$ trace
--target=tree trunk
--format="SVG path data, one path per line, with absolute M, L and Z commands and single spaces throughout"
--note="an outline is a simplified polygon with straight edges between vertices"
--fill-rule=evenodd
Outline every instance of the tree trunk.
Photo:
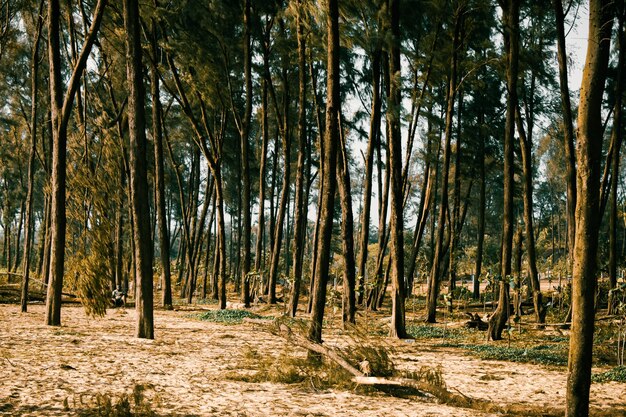
M 298 0 L 298 7 L 297 29 L 298 51 L 299 102 L 298 125 L 298 155 L 296 177 L 295 200 L 293 247 L 293 285 L 291 289 L 288 315 L 292 317 L 296 315 L 302 278 L 302 269 L 307 221 L 307 215 L 304 194 L 305 179 L 304 177 L 307 139 L 306 120 L 306 79 L 307 75 L 306 70 L 306 40 L 304 32 L 304 26 L 302 6 L 302 0 Z
M 311 317 L 311 321 L 308 332 L 308 339 L 317 343 L 321 343 L 323 317 L 326 300 L 326 291 L 330 261 L 334 206 L 336 186 L 336 158 L 339 141 L 339 112 L 341 107 L 340 96 L 339 39 L 339 19 L 338 0 L 328 0 L 326 4 L 327 12 L 327 34 L 327 93 L 325 133 L 323 141 L 324 152 L 321 153 L 323 171 L 321 179 L 322 185 L 319 204 L 320 218 L 320 226 L 318 240 L 317 260 Z M 310 359 L 316 357 L 310 355 Z
M 610 50 L 610 42 L 613 20 L 613 10 L 610 2 L 605 0 L 591 0 L 589 4 L 589 33 L 588 46 L 580 93 L 580 101 L 578 113 L 577 150 L 578 171 L 577 176 L 576 235 L 575 241 L 572 289 L 572 327 L 570 339 L 568 365 L 568 377 L 566 391 L 566 417 L 587 416 L 589 412 L 589 393 L 591 381 L 591 366 L 594 326 L 598 236 L 600 223 L 599 209 L 600 164 L 603 140 L 602 131 L 602 102 Z
M 47 295 L 45 320 L 47 325 L 61 326 L 61 295 L 63 284 L 66 232 L 66 164 L 67 128 L 75 95 L 92 46 L 95 41 L 107 0 L 99 0 L 95 7 L 91 26 L 85 40 L 79 57 L 73 69 L 64 98 L 63 96 L 61 70 L 60 19 L 60 11 L 59 0 L 50 0 L 48 6 L 48 47 L 50 76 L 49 81 L 51 104 L 52 136 L 53 141 L 51 179 L 51 238 L 50 275 Z
M 475 264 L 475 272 L 473 286 L 473 299 L 479 299 L 480 295 L 480 281 L 482 273 L 483 243 L 484 245 L 485 225 L 486 197 L 485 159 L 485 135 L 483 130 L 484 122 L 484 114 L 481 112 L 479 116 L 480 131 L 478 160 L 479 168 L 479 176 L 480 186 L 478 208 L 478 219 L 477 244 Z
M 124 0 L 124 22 L 126 33 L 126 69 L 129 95 L 128 102 L 128 115 L 130 146 L 130 177 L 132 214 L 134 227 L 133 234 L 135 262 L 135 272 L 137 324 L 136 337 L 154 339 L 153 312 L 153 285 L 150 222 L 149 192 L 147 178 L 147 143 L 145 133 L 145 110 L 141 43 L 139 6 L 137 0 Z
M 448 210 L 448 188 L 450 165 L 451 141 L 453 118 L 457 80 L 457 66 L 458 56 L 457 51 L 460 40 L 460 33 L 462 22 L 462 15 L 463 11 L 459 6 L 455 12 L 455 21 L 451 62 L 451 72 L 449 78 L 449 86 L 447 96 L 447 106 L 444 138 L 445 142 L 443 156 L 443 164 L 442 168 L 443 174 L 440 199 L 435 246 L 430 278 L 428 285 L 427 310 L 427 322 L 432 323 L 436 322 L 436 311 L 437 301 L 439 294 L 439 283 L 441 266 L 445 252 L 443 249 L 446 214 Z
M 242 285 L 241 300 L 246 308 L 250 306 L 250 295 L 249 274 L 251 266 L 251 191 L 250 172 L 249 149 L 249 131 L 252 109 L 252 87 L 251 62 L 250 17 L 251 0 L 245 0 L 243 22 L 244 26 L 243 43 L 244 77 L 245 88 L 246 94 L 245 111 L 242 123 L 240 125 L 241 152 L 242 166 L 242 201 L 241 208 L 243 215 L 243 236 L 240 237 L 243 241 L 241 264 L 241 287 Z
M 568 270 L 571 271 L 573 260 L 573 254 L 575 235 L 575 216 L 577 200 L 576 189 L 576 158 L 574 146 L 574 138 L 573 119 L 568 80 L 567 55 L 564 22 L 565 18 L 562 4 L 562 0 L 553 0 L 553 5 L 555 13 L 555 21 L 557 33 L 557 54 L 559 69 L 559 79 L 561 98 L 561 108 L 563 116 L 563 134 L 566 165 L 567 208 L 567 236 L 568 258 Z
M 618 263 L 617 242 L 618 216 L 617 200 L 618 198 L 617 192 L 619 176 L 620 151 L 623 138 L 622 131 L 623 122 L 622 119 L 622 110 L 624 87 L 624 78 L 626 46 L 626 29 L 624 29 L 625 12 L 624 1 L 617 2 L 618 8 L 618 31 L 617 38 L 619 55 L 618 60 L 617 80 L 615 88 L 615 97 L 616 97 L 613 128 L 612 134 L 613 150 L 612 156 L 611 197 L 611 205 L 609 235 L 610 244 L 609 247 L 609 285 L 611 290 L 617 287 L 617 267 Z M 614 314 L 615 306 L 614 292 L 609 292 L 608 309 L 608 315 Z
M 453 193 L 453 200 L 450 223 L 450 235 L 451 233 L 450 244 L 448 275 L 449 278 L 448 291 L 451 298 L 456 285 L 456 249 L 458 242 L 460 231 L 460 211 L 461 177 L 461 168 L 462 124 L 463 96 L 464 98 L 463 89 L 460 89 L 458 96 L 457 127 L 455 157 L 453 182 L 454 186 Z M 450 313 L 452 308 L 452 302 L 449 306 Z
M 364 295 L 366 291 L 365 284 L 365 277 L 367 273 L 367 263 L 369 236 L 372 190 L 372 183 L 374 156 L 374 152 L 376 148 L 376 144 L 380 139 L 380 129 L 381 109 L 382 101 L 380 96 L 381 54 L 381 50 L 379 46 L 373 52 L 371 58 L 372 64 L 372 107 L 370 121 L 370 127 L 365 162 L 364 186 L 363 199 L 363 209 L 361 215 L 361 225 L 359 246 L 360 250 L 358 262 L 358 305 L 363 304 Z
M 39 47 L 41 36 L 41 30 L 43 26 L 43 13 L 44 1 L 40 0 L 37 27 L 32 48 L 31 65 L 31 105 L 30 134 L 31 144 L 28 163 L 28 181 L 26 203 L 25 234 L 24 241 L 23 276 L 21 292 L 21 312 L 26 313 L 27 311 L 30 271 L 30 258 L 32 240 L 32 235 L 34 227 L 32 219 L 33 213 L 33 191 L 35 168 L 35 160 L 37 149 L 37 104 L 38 84 L 39 62 Z
M 257 226 L 257 237 L 255 251 L 255 267 L 256 273 L 261 274 L 262 262 L 264 256 L 263 247 L 265 224 L 265 185 L 266 167 L 268 144 L 269 140 L 268 123 L 267 111 L 268 107 L 267 98 L 267 82 L 263 79 L 262 84 L 261 113 L 262 111 L 262 143 L 260 153 L 259 182 L 259 208 Z
M 504 142 L 504 194 L 503 225 L 501 249 L 501 275 L 498 306 L 489 321 L 488 337 L 494 340 L 500 340 L 510 314 L 509 289 L 509 280 L 511 272 L 511 265 L 514 225 L 514 146 L 515 116 L 517 101 L 517 89 L 519 58 L 519 20 L 520 0 L 506 0 L 503 4 L 502 9 L 504 29 L 504 42 L 507 65 L 507 89 L 508 93 L 506 115 Z
M 543 303 L 537 266 L 533 214 L 534 210 L 533 205 L 533 194 L 532 145 L 532 115 L 527 115 L 529 127 L 527 136 L 521 120 L 519 105 L 516 105 L 516 114 L 517 128 L 520 139 L 520 145 L 522 157 L 524 187 L 523 187 L 524 221 L 526 240 L 526 247 L 529 277 L 533 295 L 533 300 L 536 323 L 545 323 L 546 308 Z M 530 95 L 534 94 L 532 87 Z
M 152 31 L 151 48 L 152 58 L 150 62 L 151 91 L 152 109 L 152 130 L 154 146 L 155 170 L 154 184 L 156 205 L 156 210 L 160 248 L 161 273 L 162 295 L 161 299 L 162 305 L 167 311 L 173 308 L 170 265 L 170 256 L 169 235 L 165 205 L 165 185 L 164 168 L 163 141 L 161 123 L 162 112 L 161 108 L 159 78 L 157 63 L 159 58 L 158 37 L 158 27 L 155 18 L 151 18 Z M 158 1 L 154 0 L 154 6 L 158 8 Z
M 341 203 L 342 215 L 341 229 L 342 233 L 342 241 L 344 260 L 343 282 L 342 323 L 355 323 L 356 304 L 355 289 L 356 278 L 355 273 L 354 240 L 354 232 L 352 202 L 352 196 L 349 169 L 345 139 L 341 119 L 341 112 L 339 112 L 339 134 L 340 140 L 339 149 L 337 153 L 337 179 Z
M 290 151 L 289 120 L 288 116 L 289 110 L 289 95 L 286 63 L 283 59 L 282 80 L 283 90 L 283 102 L 282 115 L 279 109 L 278 102 L 269 71 L 269 67 L 266 67 L 270 95 L 274 104 L 277 125 L 282 141 L 284 165 L 283 179 L 275 226 L 274 237 L 268 281 L 268 303 L 272 304 L 276 304 L 276 289 L 280 256 L 281 249 L 283 242 L 283 231 L 286 209 L 290 191 Z
M 390 252 L 392 295 L 392 313 L 390 333 L 391 337 L 403 338 L 407 337 L 405 322 L 404 271 L 404 229 L 403 204 L 402 155 L 400 110 L 401 104 L 401 90 L 399 82 L 401 70 L 400 59 L 400 10 L 399 6 L 400 0 L 389 0 L 392 40 L 389 63 L 390 73 L 392 79 L 389 98 L 390 105 L 387 110 L 387 122 L 390 126 L 388 140 L 390 180 L 391 184 L 390 219 Z
M 418 216 L 413 236 L 413 241 L 406 278 L 407 282 L 406 297 L 408 297 L 412 294 L 414 281 L 415 270 L 417 266 L 417 258 L 421 244 L 436 187 L 436 167 L 438 163 L 439 155 L 441 148 L 441 141 L 439 141 L 436 154 L 433 153 L 432 148 L 433 126 L 429 119 L 428 127 L 425 164 L 424 171 L 424 177 L 421 189 Z M 433 169 L 433 160 L 435 166 Z M 431 115 L 432 113 L 432 105 L 431 107 Z

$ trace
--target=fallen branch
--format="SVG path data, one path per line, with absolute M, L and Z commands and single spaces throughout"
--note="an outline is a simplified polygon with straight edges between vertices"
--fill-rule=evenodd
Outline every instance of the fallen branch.
M 292 332 L 291 328 L 284 324 L 280 324 L 279 329 L 279 335 L 292 342 L 296 345 L 325 356 L 356 377 L 365 377 L 364 373 L 354 367 L 336 352 L 322 345 L 311 341 Z
M 421 395 L 426 395 L 421 389 L 422 385 L 419 381 L 407 378 L 387 378 L 372 376 L 370 377 L 360 370 L 354 367 L 337 352 L 318 343 L 313 342 L 301 336 L 296 334 L 285 324 L 279 325 L 279 335 L 285 338 L 296 345 L 317 353 L 323 355 L 353 375 L 352 381 L 361 385 L 384 386 L 400 386 L 417 390 Z

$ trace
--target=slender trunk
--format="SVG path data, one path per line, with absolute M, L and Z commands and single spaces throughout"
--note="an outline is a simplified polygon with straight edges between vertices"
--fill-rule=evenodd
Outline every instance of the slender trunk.
M 251 64 L 250 16 L 251 0 L 245 0 L 243 22 L 244 26 L 243 43 L 244 77 L 246 100 L 244 117 L 240 127 L 242 170 L 242 201 L 241 208 L 243 215 L 243 236 L 239 236 L 243 241 L 242 249 L 241 268 L 241 285 L 242 287 L 241 300 L 246 308 L 250 306 L 250 295 L 249 274 L 251 266 L 251 189 L 250 172 L 249 149 L 249 130 L 252 108 L 252 86 Z
M 344 260 L 343 283 L 343 304 L 342 319 L 343 323 L 355 323 L 356 304 L 355 289 L 355 284 L 356 280 L 355 273 L 354 240 L 354 233 L 351 186 L 345 139 L 341 119 L 341 113 L 340 111 L 339 130 L 340 143 L 337 155 L 337 179 L 341 203 L 342 215 L 341 229 L 342 233 L 342 241 Z
M 594 327 L 598 237 L 600 222 L 599 209 L 600 163 L 603 139 L 602 132 L 602 102 L 610 50 L 610 42 L 613 20 L 613 10 L 609 1 L 603 0 L 591 0 L 589 4 L 589 35 L 586 59 L 581 86 L 577 128 L 577 158 L 578 164 L 577 179 L 576 232 L 574 251 L 574 258 L 572 288 L 572 327 L 570 339 L 568 366 L 568 377 L 566 391 L 566 417 L 587 416 L 589 412 L 589 393 L 591 382 L 591 365 Z
M 434 253 L 428 289 L 427 306 L 427 322 L 432 323 L 436 322 L 436 311 L 437 301 L 439 294 L 439 282 L 441 271 L 440 272 L 445 252 L 443 249 L 446 214 L 448 210 L 448 188 L 450 165 L 451 141 L 453 118 L 457 80 L 457 51 L 460 40 L 460 34 L 462 15 L 462 11 L 459 7 L 455 12 L 455 22 L 453 42 L 453 51 L 451 59 L 451 72 L 449 78 L 449 87 L 447 95 L 447 101 L 446 120 L 444 138 L 443 167 L 442 165 L 443 174 L 439 209 Z
M 456 249 L 460 232 L 460 205 L 461 183 L 461 165 L 462 127 L 461 123 L 462 119 L 463 101 L 463 90 L 460 89 L 458 97 L 457 127 L 454 171 L 453 182 L 454 186 L 453 193 L 453 200 L 450 223 L 450 229 L 451 239 L 449 257 L 448 276 L 449 278 L 448 291 L 451 297 L 456 285 Z M 452 307 L 451 302 L 448 306 L 451 312 Z
M 567 208 L 567 237 L 568 259 L 568 271 L 572 270 L 574 244 L 576 231 L 575 214 L 577 201 L 576 186 L 576 156 L 574 146 L 573 114 L 571 105 L 568 76 L 567 57 L 565 33 L 565 18 L 563 10 L 562 0 L 553 0 L 553 6 L 555 13 L 555 21 L 557 32 L 557 54 L 559 70 L 559 79 L 561 99 L 561 109 L 563 116 L 563 132 L 566 166 Z
M 360 250 L 358 262 L 358 304 L 363 304 L 365 289 L 365 276 L 367 272 L 367 263 L 369 236 L 372 192 L 372 180 L 374 157 L 374 152 L 376 148 L 376 144 L 380 139 L 380 129 L 381 109 L 382 101 L 380 96 L 381 50 L 379 46 L 372 54 L 372 107 L 370 121 L 370 127 L 365 162 L 365 170 L 363 200 L 363 209 L 361 215 L 361 225 L 359 246 Z
M 500 340 L 510 314 L 509 289 L 509 277 L 511 273 L 511 265 L 514 223 L 513 201 L 514 197 L 514 146 L 515 116 L 517 101 L 517 90 L 519 55 L 519 20 L 520 0 L 507 0 L 503 5 L 502 9 L 505 36 L 504 43 L 507 62 L 507 89 L 508 93 L 506 115 L 504 142 L 504 198 L 502 240 L 501 247 L 501 263 L 499 297 L 498 306 L 489 321 L 488 337 L 494 340 Z
M 331 242 L 333 223 L 334 202 L 336 187 L 336 158 L 339 141 L 339 112 L 341 107 L 340 96 L 339 41 L 339 13 L 337 0 L 328 0 L 326 4 L 327 10 L 327 40 L 328 44 L 327 53 L 327 93 L 325 133 L 323 141 L 324 152 L 321 153 L 323 171 L 321 179 L 323 183 L 320 195 L 319 207 L 321 220 L 319 229 L 317 263 L 312 307 L 311 312 L 311 322 L 308 332 L 308 339 L 318 343 L 322 343 L 322 327 L 326 297 L 326 291 L 331 251 Z M 310 354 L 311 359 L 316 357 Z
M 51 103 L 52 136 L 53 140 L 51 178 L 51 238 L 50 275 L 47 296 L 45 321 L 47 325 L 61 326 L 61 295 L 63 284 L 66 232 L 66 168 L 67 128 L 73 103 L 80 80 L 100 25 L 107 0 L 99 0 L 95 8 L 91 26 L 86 36 L 82 50 L 71 75 L 67 89 L 63 98 L 61 71 L 60 18 L 60 11 L 59 0 L 50 0 L 48 4 L 48 46 L 50 78 L 49 83 Z
M 390 85 L 389 106 L 387 110 L 387 122 L 390 126 L 388 140 L 390 180 L 391 184 L 390 219 L 390 253 L 392 293 L 392 311 L 390 337 L 404 338 L 407 336 L 405 322 L 404 257 L 404 228 L 403 205 L 402 155 L 400 110 L 401 104 L 401 87 L 398 81 L 401 73 L 400 54 L 400 10 L 399 6 L 400 0 L 389 0 L 389 6 L 390 12 L 392 41 L 389 64 L 390 74 L 393 80 Z
M 441 141 L 440 141 L 435 155 L 432 150 L 432 142 L 433 132 L 432 124 L 429 120 L 428 125 L 428 136 L 426 148 L 427 153 L 425 160 L 424 177 L 421 189 L 418 216 L 414 232 L 411 252 L 406 277 L 407 284 L 406 297 L 408 297 L 412 294 L 414 281 L 415 270 L 417 266 L 417 258 L 421 245 L 422 240 L 436 187 L 436 168 L 441 146 Z M 433 160 L 435 166 L 433 169 Z
M 162 295 L 161 300 L 162 306 L 167 310 L 173 309 L 170 264 L 170 257 L 169 234 L 165 206 L 165 186 L 163 141 L 161 123 L 162 112 L 161 108 L 159 78 L 157 63 L 159 58 L 158 37 L 158 25 L 153 17 L 150 22 L 152 27 L 151 46 L 152 59 L 150 61 L 151 92 L 152 108 L 152 131 L 154 146 L 155 170 L 154 184 L 156 205 L 156 213 L 158 224 L 158 229 L 160 248 L 161 273 Z M 154 6 L 158 8 L 158 1 L 154 0 Z
M 618 28 L 617 45 L 619 53 L 618 62 L 617 80 L 615 88 L 615 97 L 616 97 L 612 138 L 614 145 L 612 156 L 611 199 L 610 225 L 609 229 L 610 237 L 609 266 L 609 283 L 610 289 L 616 288 L 617 282 L 617 267 L 618 263 L 617 242 L 618 215 L 617 202 L 617 192 L 619 176 L 620 151 L 623 138 L 622 131 L 623 122 L 622 119 L 622 111 L 624 87 L 624 74 L 626 63 L 626 29 L 624 29 L 625 12 L 624 1 L 618 1 Z M 608 314 L 614 314 L 615 305 L 614 292 L 609 291 Z
M 255 252 L 255 267 L 256 273 L 261 273 L 263 254 L 263 247 L 265 224 L 265 182 L 266 170 L 267 152 L 269 139 L 267 109 L 267 83 L 264 79 L 262 82 L 262 103 L 261 107 L 262 117 L 262 143 L 260 153 L 259 182 L 259 208 L 257 226 L 257 236 Z
M 516 112 L 517 129 L 520 139 L 520 145 L 522 157 L 524 190 L 523 196 L 524 208 L 524 222 L 526 238 L 526 246 L 528 269 L 533 296 L 533 300 L 536 323 L 545 323 L 546 308 L 543 304 L 536 259 L 536 255 L 533 214 L 534 210 L 533 205 L 533 192 L 532 149 L 532 115 L 528 115 L 529 118 L 528 123 L 529 124 L 528 135 L 526 133 L 521 120 L 520 110 L 518 104 Z M 531 95 L 535 93 L 531 89 Z
M 30 133 L 31 145 L 29 154 L 28 171 L 28 181 L 26 203 L 26 211 L 24 245 L 23 278 L 21 292 L 21 312 L 27 312 L 30 271 L 30 264 L 32 239 L 32 235 L 34 227 L 32 219 L 33 213 L 33 190 L 35 170 L 35 160 L 37 149 L 37 105 L 39 62 L 39 45 L 41 37 L 41 30 L 43 26 L 43 14 L 44 0 L 40 1 L 36 32 L 34 38 L 31 61 L 31 100 Z
M 153 312 L 153 294 L 152 251 L 150 231 L 150 213 L 147 176 L 147 143 L 145 133 L 145 113 L 140 24 L 139 6 L 137 0 L 124 0 L 124 21 L 126 32 L 126 68 L 129 94 L 128 103 L 128 115 L 130 146 L 130 178 L 132 214 L 134 227 L 133 234 L 135 262 L 135 272 L 137 324 L 136 337 L 141 338 L 154 339 Z
M 306 147 L 307 141 L 306 118 L 306 76 L 306 39 L 304 33 L 304 25 L 301 7 L 302 7 L 302 0 L 298 1 L 299 8 L 297 24 L 299 83 L 299 102 L 298 125 L 298 155 L 296 177 L 294 222 L 293 251 L 293 285 L 291 289 L 289 309 L 288 313 L 291 317 L 295 317 L 297 310 L 300 289 L 302 278 L 302 268 L 304 251 L 307 220 L 306 205 L 304 199 L 305 169 Z
M 475 264 L 475 272 L 473 286 L 473 299 L 479 299 L 480 295 L 480 281 L 482 273 L 483 246 L 484 242 L 485 228 L 486 194 L 485 156 L 485 143 L 484 120 L 484 115 L 482 111 L 479 116 L 480 130 L 479 147 L 478 158 L 480 189 L 479 193 L 478 212 L 478 219 L 477 244 Z

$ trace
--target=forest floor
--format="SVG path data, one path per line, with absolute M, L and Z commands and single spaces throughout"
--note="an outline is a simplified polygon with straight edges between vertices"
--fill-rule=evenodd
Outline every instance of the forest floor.
M 428 368 L 444 378 L 447 391 L 475 401 L 470 408 L 458 407 L 435 396 L 422 396 L 397 392 L 393 394 L 347 385 L 324 384 L 323 378 L 294 378 L 294 383 L 281 383 L 271 376 L 285 356 L 305 358 L 305 350 L 266 330 L 266 326 L 257 322 L 220 322 L 199 320 L 199 314 L 216 308 L 210 305 L 180 306 L 173 311 L 155 310 L 155 340 L 135 339 L 135 312 L 132 308 L 110 309 L 103 318 L 89 318 L 79 304 L 63 305 L 61 327 L 44 326 L 44 305 L 29 305 L 29 312 L 21 315 L 18 304 L 1 304 L 0 310 L 0 416 L 131 415 L 113 412 L 131 404 L 137 415 L 176 416 L 392 416 L 484 416 L 510 414 L 523 415 L 559 415 L 563 409 L 567 368 L 560 363 L 549 365 L 483 359 L 468 351 L 468 339 L 455 338 L 459 333 L 452 324 L 441 333 L 408 341 L 392 340 L 384 336 L 384 327 L 388 322 L 383 312 L 358 317 L 365 324 L 367 343 L 385 346 L 397 368 L 417 372 Z M 591 391 L 592 414 L 626 416 L 626 382 L 593 383 Z M 325 345 L 350 348 L 357 338 L 353 333 L 340 330 L 337 314 L 330 313 L 324 333 Z M 261 305 L 251 309 L 261 316 L 279 316 L 280 308 Z M 474 331 L 472 346 L 486 346 L 483 332 Z M 533 354 L 538 339 L 528 339 L 523 355 Z M 425 325 L 408 326 L 416 333 L 424 332 Z M 544 344 L 560 341 L 558 335 L 544 340 Z M 508 341 L 498 341 L 497 346 L 506 347 Z M 262 370 L 267 377 L 255 378 Z M 596 373 L 604 369 L 593 367 Z

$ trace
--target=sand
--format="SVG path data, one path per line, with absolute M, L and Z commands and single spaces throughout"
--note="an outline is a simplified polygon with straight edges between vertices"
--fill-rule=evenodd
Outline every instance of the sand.
M 487 416 L 492 414 L 439 404 L 432 398 L 399 398 L 380 393 L 368 394 L 337 389 L 319 390 L 305 384 L 293 385 L 266 382 L 248 383 L 225 378 L 226 373 L 240 370 L 245 367 L 244 354 L 251 349 L 277 355 L 286 348 L 286 342 L 250 323 L 231 325 L 200 321 L 189 317 L 191 311 L 155 311 L 155 341 L 134 338 L 135 312 L 131 309 L 109 310 L 104 318 L 88 318 L 80 306 L 63 306 L 61 327 L 44 326 L 44 306 L 29 305 L 29 313 L 21 314 L 17 305 L 0 305 L 0 416 L 56 416 L 73 415 L 92 404 L 98 392 L 114 399 L 124 394 L 132 394 L 135 385 L 143 387 L 149 405 L 159 415 L 192 416 L 355 416 L 363 417 L 386 416 Z M 516 404 L 545 407 L 563 407 L 566 369 L 527 364 L 482 360 L 465 354 L 458 349 L 436 347 L 420 342 L 386 340 L 396 351 L 394 361 L 404 369 L 417 370 L 423 366 L 442 367 L 447 386 L 453 392 L 460 392 L 469 397 L 487 400 L 501 406 Z M 593 384 L 591 395 L 592 407 L 618 416 L 626 414 L 626 383 Z M 329 330 L 326 344 L 346 342 Z

